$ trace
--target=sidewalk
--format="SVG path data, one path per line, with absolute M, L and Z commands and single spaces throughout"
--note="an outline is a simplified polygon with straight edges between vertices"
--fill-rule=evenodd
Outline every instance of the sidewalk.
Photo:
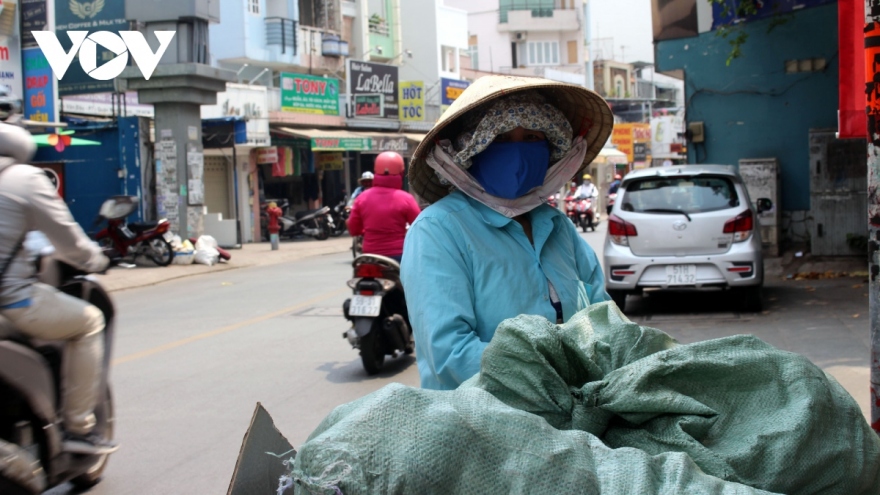
M 166 267 L 144 266 L 140 265 L 135 268 L 112 268 L 106 275 L 97 275 L 105 289 L 112 292 L 153 285 L 180 278 L 241 268 L 277 264 L 315 256 L 350 251 L 352 239 L 346 234 L 337 238 L 333 238 L 323 241 L 308 239 L 281 242 L 278 251 L 272 251 L 269 243 L 244 244 L 241 249 L 230 249 L 231 259 L 227 262 L 221 262 L 212 266 L 198 264 L 182 265 L 171 265 Z

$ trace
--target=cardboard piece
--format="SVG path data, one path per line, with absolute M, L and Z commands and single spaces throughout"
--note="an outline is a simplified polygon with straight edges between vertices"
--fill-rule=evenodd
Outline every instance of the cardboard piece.
M 282 490 L 279 484 L 280 479 L 289 473 L 296 452 L 286 438 L 277 430 L 271 417 L 258 401 L 249 426 L 244 436 L 243 441 L 229 487 L 227 495 L 274 494 L 293 494 L 293 488 Z

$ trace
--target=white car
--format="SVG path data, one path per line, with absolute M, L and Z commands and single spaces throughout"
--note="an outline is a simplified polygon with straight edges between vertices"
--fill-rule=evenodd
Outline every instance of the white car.
M 624 178 L 608 221 L 608 231 L 604 248 L 604 262 L 606 289 L 620 309 L 624 311 L 627 294 L 641 294 L 644 289 L 720 289 L 734 297 L 739 309 L 754 312 L 762 310 L 763 260 L 758 214 L 773 207 L 769 199 L 760 198 L 754 207 L 736 167 L 724 165 L 683 165 L 634 171 Z

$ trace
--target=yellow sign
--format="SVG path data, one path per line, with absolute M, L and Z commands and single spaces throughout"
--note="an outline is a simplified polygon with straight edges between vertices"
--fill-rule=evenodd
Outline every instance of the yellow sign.
M 644 123 L 625 123 L 623 124 L 615 124 L 612 133 L 611 141 L 619 150 L 627 155 L 627 159 L 630 163 L 634 162 L 634 143 L 650 143 L 650 124 Z
M 405 81 L 399 83 L 399 121 L 425 121 L 424 83 L 422 81 Z
M 341 152 L 322 152 L 320 153 L 316 153 L 316 163 L 319 170 L 344 170 L 343 153 Z

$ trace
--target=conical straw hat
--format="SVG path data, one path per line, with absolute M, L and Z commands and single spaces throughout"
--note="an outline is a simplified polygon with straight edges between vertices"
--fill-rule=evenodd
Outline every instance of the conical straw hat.
M 583 165 L 589 164 L 599 153 L 612 131 L 613 115 L 606 101 L 597 94 L 583 87 L 535 77 L 493 75 L 479 78 L 458 97 L 416 148 L 408 174 L 411 191 L 426 203 L 434 203 L 448 194 L 449 188 L 441 184 L 434 171 L 424 159 L 438 140 L 453 139 L 462 131 L 463 117 L 467 112 L 485 110 L 488 103 L 500 97 L 522 91 L 537 91 L 564 114 L 571 124 L 574 133 L 573 138 L 584 133 L 588 148 Z

